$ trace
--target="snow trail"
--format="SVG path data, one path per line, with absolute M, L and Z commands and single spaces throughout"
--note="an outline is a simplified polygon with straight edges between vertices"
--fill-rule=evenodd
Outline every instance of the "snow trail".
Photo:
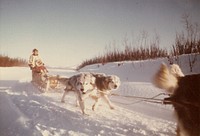
M 75 96 L 73 92 L 66 96 L 66 103 L 60 103 L 63 91 L 64 90 L 51 90 L 45 93 L 41 93 L 35 86 L 30 83 L 31 79 L 31 72 L 29 68 L 14 67 L 8 68 L 4 68 L 0 67 L 0 135 L 3 136 L 67 136 L 111 136 L 113 135 L 118 136 L 171 136 L 176 135 L 176 121 L 173 114 L 173 107 L 160 104 L 155 104 L 136 100 L 136 99 L 118 96 L 110 96 L 111 101 L 114 103 L 116 109 L 112 110 L 102 101 L 94 112 L 92 109 L 93 100 L 89 98 L 86 101 L 86 111 L 90 116 L 83 116 L 79 107 L 75 107 Z M 149 98 L 163 92 L 164 91 L 154 87 L 151 83 L 152 76 L 158 69 L 161 63 L 163 62 L 167 63 L 167 58 L 162 59 L 131 62 L 119 62 L 121 65 L 117 63 L 108 63 L 104 65 L 98 64 L 88 66 L 80 70 L 80 72 L 94 72 L 110 74 L 114 74 L 120 77 L 122 83 L 118 90 L 112 92 L 124 96 L 137 96 Z M 184 74 L 200 73 L 200 55 L 198 55 L 197 60 L 193 68 L 194 72 L 190 73 L 189 70 L 187 56 L 179 57 L 180 66 L 184 73 Z M 78 73 L 77 71 L 61 69 L 49 69 L 49 73 L 55 75 L 59 75 L 68 77 Z M 157 98 L 161 99 L 167 96 L 162 95 Z

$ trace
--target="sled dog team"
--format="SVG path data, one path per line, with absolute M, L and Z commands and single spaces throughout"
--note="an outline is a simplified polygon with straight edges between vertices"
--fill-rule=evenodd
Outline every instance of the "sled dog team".
M 169 100 L 174 107 L 177 117 L 178 124 L 177 127 L 177 136 L 200 136 L 200 74 L 187 75 L 185 76 L 178 65 L 176 64 L 171 65 L 169 68 L 163 63 L 160 68 L 154 76 L 152 83 L 157 87 L 165 90 L 170 96 L 169 98 L 165 98 L 164 102 Z M 120 79 L 115 75 L 111 75 L 111 76 L 103 74 L 93 73 L 81 73 L 68 78 L 58 78 L 59 81 L 66 86 L 62 97 L 61 102 L 65 102 L 65 97 L 69 91 L 74 91 L 77 95 L 77 103 L 80 107 L 83 114 L 85 114 L 85 108 L 84 101 L 88 96 L 95 100 L 94 105 L 93 103 L 92 109 L 95 110 L 98 104 L 99 99 L 103 98 L 112 110 L 114 108 L 108 97 L 110 91 L 114 89 L 118 89 L 120 85 Z M 32 56 L 30 56 L 29 63 L 31 70 L 36 70 L 45 74 L 49 73 L 48 72 L 41 60 L 41 59 L 38 55 L 38 50 L 34 48 Z
M 75 92 L 77 97 L 77 105 L 78 103 L 80 107 L 83 114 L 85 114 L 85 109 L 84 100 L 89 97 L 95 100 L 95 102 L 92 107 L 93 110 L 95 110 L 98 104 L 100 98 L 103 98 L 107 104 L 108 104 L 111 109 L 115 109 L 114 108 L 108 97 L 108 94 L 109 96 L 111 90 L 116 89 L 118 89 L 120 85 L 120 78 L 115 75 L 109 75 L 94 73 L 81 73 L 68 78 L 59 78 L 58 81 L 59 81 L 66 86 L 62 97 L 61 102 L 65 103 L 65 96 L 71 91 Z

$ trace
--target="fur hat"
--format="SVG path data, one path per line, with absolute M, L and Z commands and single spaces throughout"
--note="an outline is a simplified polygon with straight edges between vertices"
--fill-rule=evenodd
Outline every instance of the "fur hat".
M 32 52 L 38 51 L 36 48 L 32 50 L 34 51 Z

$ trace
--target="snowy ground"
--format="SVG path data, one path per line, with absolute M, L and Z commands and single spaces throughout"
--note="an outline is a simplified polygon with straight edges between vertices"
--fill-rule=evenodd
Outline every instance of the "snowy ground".
M 160 104 L 154 104 L 127 97 L 111 96 L 110 98 L 115 105 L 115 109 L 110 111 L 109 107 L 102 102 L 95 112 L 90 109 L 93 102 L 90 98 L 86 100 L 86 110 L 89 116 L 83 116 L 81 113 L 80 108 L 75 106 L 75 95 L 72 93 L 66 97 L 66 103 L 60 103 L 63 91 L 61 90 L 52 90 L 43 94 L 34 86 L 30 83 L 31 77 L 31 71 L 27 68 L 22 68 L 14 67 L 12 68 L 0 68 L 0 136 L 69 136 L 85 136 L 89 135 L 94 136 L 107 136 L 111 135 L 122 136 L 132 135 L 137 136 L 172 136 L 176 134 L 176 122 L 173 115 L 173 107 Z M 157 61 L 142 62 L 138 63 L 127 62 L 119 66 L 118 63 L 110 63 L 103 66 L 95 65 L 89 66 L 81 70 L 82 71 L 102 72 L 109 74 L 115 74 L 119 76 L 122 81 L 122 83 L 119 89 L 112 92 L 122 95 L 149 97 L 152 97 L 162 92 L 162 90 L 157 89 L 150 83 L 151 77 L 158 68 L 161 62 L 166 60 L 159 60 Z M 77 72 L 72 70 L 50 69 L 50 74 L 58 74 L 64 76 L 70 76 L 76 74 Z M 195 67 L 198 74 L 199 72 L 197 67 L 199 67 L 200 62 L 198 57 L 198 62 Z M 161 96 L 157 98 L 161 99 L 166 96 Z M 183 72 L 188 71 L 184 67 Z

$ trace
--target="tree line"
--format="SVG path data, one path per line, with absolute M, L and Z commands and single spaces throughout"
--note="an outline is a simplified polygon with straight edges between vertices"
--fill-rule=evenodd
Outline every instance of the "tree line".
M 188 57 L 190 64 L 191 70 L 192 72 L 192 67 L 194 64 L 197 58 L 197 56 L 200 52 L 200 29 L 198 23 L 192 23 L 189 18 L 189 15 L 183 15 L 182 20 L 182 21 L 184 25 L 184 31 L 176 33 L 175 41 L 170 50 L 160 48 L 160 39 L 158 35 L 156 35 L 154 39 L 150 41 L 148 39 L 147 33 L 143 32 L 141 36 L 141 39 L 138 46 L 136 46 L 126 38 L 124 40 L 121 44 L 122 49 L 120 50 L 116 47 L 116 43 L 114 42 L 110 45 L 108 46 L 104 55 L 100 55 L 91 59 L 88 59 L 82 62 L 77 68 L 78 69 L 85 67 L 87 65 L 95 64 L 100 63 L 104 64 L 109 62 L 124 61 L 128 61 L 143 60 L 159 58 L 164 57 L 174 57 L 178 60 L 179 56 L 185 54 L 196 54 L 196 55 L 192 55 Z
M 0 67 L 6 67 L 21 66 L 22 67 L 27 66 L 27 61 L 25 59 L 17 58 L 11 58 L 6 55 L 0 55 Z

